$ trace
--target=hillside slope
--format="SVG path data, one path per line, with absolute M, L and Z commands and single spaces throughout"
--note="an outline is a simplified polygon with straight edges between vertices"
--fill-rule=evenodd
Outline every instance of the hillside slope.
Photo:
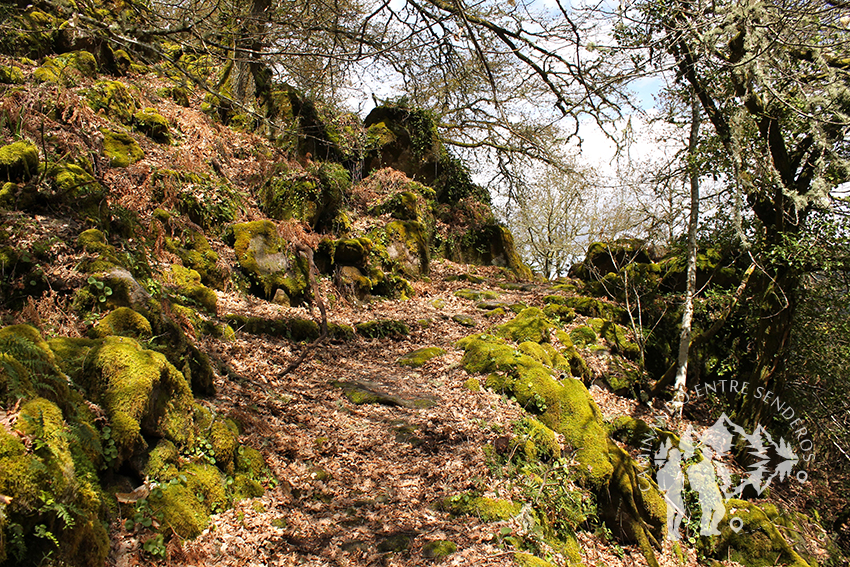
M 364 122 L 322 106 L 284 84 L 275 85 L 263 116 L 239 113 L 221 96 L 183 83 L 175 62 L 216 78 L 216 62 L 184 52 L 152 62 L 99 38 L 74 38 L 66 6 L 1 7 L 14 26 L 0 32 L 0 220 L 0 565 L 264 564 L 424 564 L 443 559 L 454 565 L 692 564 L 710 557 L 750 564 L 814 564 L 835 551 L 816 521 L 767 502 L 735 504 L 746 530 L 731 530 L 732 508 L 720 536 L 676 545 L 665 538 L 666 502 L 649 474 L 639 435 L 650 434 L 656 452 L 678 422 L 662 410 L 637 402 L 647 377 L 626 308 L 603 297 L 601 286 L 618 284 L 616 270 L 603 280 L 536 281 L 515 253 L 510 233 L 495 221 L 485 192 L 472 183 L 468 169 L 440 144 L 429 113 L 397 103 L 378 107 Z M 652 276 L 662 267 L 648 257 L 632 265 Z M 662 284 L 674 287 L 679 272 L 668 261 Z M 802 498 L 791 485 L 785 503 Z M 663 352 L 647 363 L 666 364 Z M 89 15 L 113 19 L 113 11 Z

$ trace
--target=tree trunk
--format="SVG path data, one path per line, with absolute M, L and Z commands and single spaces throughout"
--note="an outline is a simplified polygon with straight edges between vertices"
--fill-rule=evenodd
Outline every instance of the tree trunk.
M 675 392 L 674 403 L 679 404 L 680 409 L 683 402 L 686 386 L 689 350 L 692 326 L 694 296 L 696 292 L 696 276 L 697 242 L 696 238 L 699 218 L 699 209 L 700 191 L 698 166 L 695 164 L 701 118 L 700 111 L 700 104 L 698 98 L 692 93 L 691 100 L 691 108 L 692 114 L 688 150 L 688 166 L 691 197 L 688 231 L 688 248 L 687 283 L 684 308 L 682 317 L 678 355 L 678 365 L 674 385 Z
M 233 100 L 240 105 L 246 105 L 255 97 L 257 88 L 257 79 L 262 69 L 263 65 L 259 55 L 263 48 L 263 40 L 264 15 L 271 5 L 271 0 L 253 0 L 250 11 L 240 28 L 240 33 L 235 46 L 235 62 L 233 90 Z

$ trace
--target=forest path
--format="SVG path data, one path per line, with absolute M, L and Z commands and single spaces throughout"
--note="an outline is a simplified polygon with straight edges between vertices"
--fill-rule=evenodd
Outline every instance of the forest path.
M 238 418 L 246 426 L 242 441 L 261 450 L 280 484 L 260 498 L 241 502 L 235 508 L 213 517 L 213 526 L 195 540 L 172 548 L 168 565 L 431 565 L 434 561 L 423 556 L 422 547 L 434 540 L 452 540 L 459 549 L 443 565 L 514 565 L 513 553 L 499 546 L 500 524 L 485 524 L 470 516 L 456 517 L 435 508 L 434 503 L 469 490 L 488 491 L 495 477 L 481 449 L 511 428 L 525 413 L 514 403 L 488 390 L 470 391 L 464 384 L 470 377 L 460 366 L 462 352 L 453 346 L 457 340 L 513 318 L 513 312 L 486 318 L 477 301 L 455 296 L 458 289 L 499 294 L 495 301 L 539 306 L 549 286 L 535 286 L 509 291 L 501 288 L 496 269 L 479 268 L 476 273 L 490 276 L 485 282 L 445 281 L 447 276 L 463 274 L 469 267 L 440 261 L 431 282 L 417 282 L 415 297 L 405 301 L 380 301 L 356 306 L 338 303 L 329 311 L 332 322 L 348 324 L 379 319 L 403 320 L 412 331 L 405 337 L 327 342 L 316 348 L 314 355 L 287 376 L 279 374 L 304 347 L 282 339 L 237 332 L 237 338 L 229 343 L 205 336 L 202 348 L 231 369 L 217 379 L 218 396 L 209 406 Z M 428 399 L 437 402 L 429 407 L 352 403 L 334 381 L 370 383 L 372 387 L 406 399 Z M 226 312 L 265 317 L 293 315 L 293 310 L 236 297 L 219 297 Z M 415 369 L 398 365 L 397 358 L 421 347 L 445 348 L 446 353 Z M 473 318 L 475 327 L 463 326 L 452 319 L 459 313 Z M 115 563 L 132 566 L 138 558 L 129 553 Z M 628 556 L 642 565 L 640 552 L 628 550 Z

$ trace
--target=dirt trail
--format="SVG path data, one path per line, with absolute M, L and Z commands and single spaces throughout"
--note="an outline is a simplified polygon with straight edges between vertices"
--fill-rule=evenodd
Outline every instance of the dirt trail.
M 245 501 L 213 519 L 212 527 L 194 541 L 171 545 L 169 565 L 426 565 L 434 562 L 422 556 L 422 546 L 433 540 L 452 540 L 459 550 L 444 560 L 444 565 L 514 565 L 514 552 L 499 545 L 500 524 L 484 524 L 472 516 L 455 517 L 434 507 L 435 502 L 471 489 L 502 496 L 482 450 L 524 415 L 519 406 L 488 390 L 473 392 L 463 385 L 470 377 L 459 365 L 461 354 L 453 345 L 459 339 L 510 319 L 513 313 L 489 318 L 472 301 L 454 296 L 460 288 L 497 290 L 499 301 L 537 305 L 546 288 L 511 292 L 497 287 L 495 278 L 481 284 L 444 280 L 469 268 L 441 261 L 435 268 L 433 283 L 418 283 L 415 297 L 406 301 L 382 301 L 356 307 L 338 304 L 330 311 L 333 322 L 347 324 L 385 318 L 405 321 L 412 328 L 409 336 L 399 339 L 357 339 L 322 345 L 311 358 L 289 375 L 278 374 L 299 352 L 301 347 L 285 340 L 239 333 L 231 343 L 205 337 L 202 347 L 231 368 L 215 382 L 220 394 L 210 404 L 220 412 L 234 415 L 246 426 L 243 441 L 261 450 L 281 484 L 259 499 Z M 353 404 L 333 381 L 367 381 L 405 399 L 430 398 L 437 403 L 421 409 L 395 405 Z M 291 315 L 293 310 L 230 296 L 219 297 L 224 311 L 265 317 Z M 396 361 L 403 354 L 432 345 L 448 351 L 419 368 L 401 367 Z M 118 566 L 145 563 L 136 552 L 125 552 L 137 545 L 127 533 L 116 534 L 113 559 Z M 474 317 L 477 326 L 468 328 L 451 319 L 460 312 Z M 630 565 L 644 563 L 638 550 L 623 550 Z M 584 546 L 594 548 L 594 539 L 587 535 Z M 478 269 L 495 277 L 496 270 Z

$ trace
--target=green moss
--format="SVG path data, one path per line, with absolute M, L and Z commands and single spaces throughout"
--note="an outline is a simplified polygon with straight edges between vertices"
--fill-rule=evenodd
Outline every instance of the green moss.
M 415 221 L 393 221 L 384 226 L 382 239 L 387 243 L 385 250 L 387 258 L 396 268 L 401 273 L 407 277 L 417 277 L 428 274 L 430 270 L 430 248 L 428 243 L 427 230 L 422 223 Z
M 528 463 L 535 463 L 539 461 L 549 462 L 559 458 L 561 454 L 561 449 L 553 430 L 552 430 L 536 419 L 527 416 L 513 427 L 516 434 L 515 442 L 519 450 L 514 453 L 516 457 Z
M 10 66 L 0 65 L 0 83 L 5 84 L 25 84 L 25 79 L 22 70 L 16 66 Z
M 224 511 L 229 505 L 227 494 L 225 478 L 221 471 L 214 465 L 195 463 L 184 468 L 179 471 L 187 477 L 186 486 L 201 503 L 208 514 Z
M 548 342 L 550 333 L 555 327 L 546 317 L 539 308 L 532 307 L 523 310 L 513 319 L 507 323 L 496 328 L 497 334 L 517 342 L 531 341 L 537 343 Z
M 522 567 L 554 567 L 552 563 L 528 553 L 521 552 L 514 555 L 514 559 L 517 564 Z
M 21 141 L 0 147 L 0 178 L 7 181 L 27 181 L 38 171 L 39 161 L 39 155 L 36 146 L 28 142 Z
M 63 85 L 73 85 L 79 76 L 94 78 L 98 72 L 97 62 L 92 54 L 86 51 L 76 51 L 59 55 L 55 57 L 46 57 L 42 63 L 33 73 L 34 80 L 40 83 L 51 82 Z
M 228 228 L 228 238 L 232 239 L 235 255 L 242 269 L 252 280 L 254 284 L 265 297 L 272 298 L 276 289 L 283 289 L 289 298 L 296 299 L 301 298 L 305 295 L 308 286 L 306 261 L 300 258 L 296 260 L 285 250 L 285 243 L 278 235 L 276 226 L 271 221 L 263 220 L 236 224 Z
M 213 422 L 211 428 L 205 433 L 212 445 L 217 465 L 223 470 L 228 473 L 232 473 L 235 469 L 235 458 L 238 445 L 238 429 L 233 422 L 217 416 Z
M 563 435 L 568 445 L 577 449 L 576 457 L 580 464 L 578 473 L 589 485 L 597 487 L 605 483 L 610 477 L 612 469 L 607 457 L 606 441 L 607 433 L 602 426 L 600 413 L 583 384 L 576 380 L 557 381 L 552 377 L 551 370 L 539 362 L 508 345 L 502 340 L 479 334 L 462 340 L 457 345 L 465 350 L 461 365 L 470 373 L 491 372 L 488 383 L 513 395 L 519 404 L 530 409 L 536 409 L 540 415 L 538 419 L 549 428 Z
M 179 445 L 192 441 L 192 392 L 184 376 L 171 365 L 162 354 L 142 348 L 135 340 L 124 337 L 107 337 L 91 355 L 93 365 L 97 372 L 84 373 L 79 377 L 82 384 L 88 391 L 91 399 L 103 407 L 112 423 L 112 430 L 118 453 L 119 463 L 147 446 L 142 434 L 168 439 Z
M 544 348 L 541 344 L 530 341 L 522 342 L 518 347 L 519 351 L 529 356 L 543 365 L 553 367 L 553 362 L 551 352 Z
M 468 378 L 464 383 L 464 387 L 470 391 L 477 392 L 481 390 L 481 386 L 480 381 L 476 378 Z
M 590 317 L 601 317 L 613 321 L 619 321 L 626 322 L 628 319 L 628 314 L 626 310 L 619 306 L 601 301 L 590 297 L 577 296 L 573 297 L 565 298 L 562 304 L 573 309 L 578 313 Z
M 132 136 L 126 133 L 102 129 L 104 153 L 111 160 L 110 162 L 112 167 L 126 167 L 138 161 L 144 157 L 144 152 Z
M 381 319 L 377 320 L 358 323 L 354 326 L 358 334 L 366 338 L 401 338 L 410 334 L 409 327 L 402 321 L 386 319 Z
M 134 129 L 146 135 L 155 141 L 161 143 L 171 143 L 170 125 L 167 119 L 152 108 L 146 108 L 135 113 L 132 120 Z
M 156 497 L 152 496 L 149 500 L 153 512 L 161 512 L 163 517 L 162 523 L 174 530 L 175 534 L 183 538 L 193 538 L 197 536 L 208 527 L 210 519 L 209 514 L 194 492 L 186 486 L 178 483 L 165 485 L 162 489 L 161 496 Z
M 477 516 L 484 522 L 491 522 L 508 521 L 520 513 L 521 508 L 521 504 L 510 500 L 481 497 L 469 498 L 469 495 L 465 494 L 446 499 L 443 504 L 446 509 L 454 514 L 467 514 Z
M 597 318 L 593 318 L 588 321 L 588 324 L 598 336 L 604 338 L 611 346 L 612 352 L 622 354 L 628 358 L 633 359 L 637 358 L 640 354 L 640 350 L 637 344 L 630 341 L 626 338 L 625 329 L 621 326 L 613 322 Z
M 596 344 L 598 337 L 595 331 L 590 327 L 585 325 L 581 325 L 570 331 L 569 336 L 573 344 L 580 346 L 584 346 Z
M 234 481 L 231 489 L 233 501 L 236 502 L 243 499 L 261 497 L 265 491 L 261 484 L 255 480 L 243 474 L 237 474 L 234 477 Z
M 808 563 L 787 542 L 775 524 L 770 519 L 766 512 L 754 503 L 733 499 L 725 501 L 726 514 L 721 524 L 721 534 L 717 539 L 712 556 L 726 558 L 753 567 L 763 567 L 780 564 L 796 567 L 808 567 Z M 733 530 L 730 523 L 734 519 L 740 523 L 740 530 Z
M 137 108 L 137 103 L 125 85 L 118 81 L 99 81 L 84 93 L 88 104 L 95 112 L 103 111 L 109 116 L 124 124 L 129 125 Z
M 439 560 L 457 552 L 457 546 L 454 542 L 446 540 L 437 540 L 429 542 L 422 547 L 422 556 L 426 558 Z
M 423 366 L 427 361 L 439 356 L 443 355 L 447 352 L 443 349 L 438 347 L 425 347 L 411 352 L 402 356 L 396 361 L 398 365 L 413 367 L 415 368 Z
M 234 462 L 236 471 L 243 473 L 249 477 L 256 480 L 261 479 L 268 469 L 264 459 L 259 451 L 251 447 L 244 445 L 240 445 L 237 449 Z
M 174 443 L 166 439 L 161 439 L 153 449 L 149 453 L 146 463 L 141 472 L 152 479 L 156 479 L 161 482 L 167 482 L 178 476 L 177 464 L 180 455 L 178 450 Z
M 191 300 L 211 314 L 216 314 L 217 310 L 217 296 L 214 291 L 208 288 L 201 283 L 201 275 L 196 271 L 173 263 L 169 268 L 165 274 L 165 281 L 172 285 L 178 294 Z
M 150 323 L 145 317 L 133 310 L 127 307 L 119 307 L 109 313 L 92 328 L 90 335 L 94 338 L 103 338 L 107 336 L 116 335 L 131 337 L 140 340 L 150 339 L 152 336 L 152 329 Z
M 331 162 L 321 162 L 310 165 L 305 171 L 284 166 L 260 188 L 258 198 L 262 211 L 271 218 L 279 220 L 298 219 L 315 228 L 330 228 L 332 221 L 337 216 L 345 194 L 351 183 L 349 172 L 340 164 Z
M 492 300 L 496 299 L 500 296 L 497 292 L 490 290 L 478 291 L 470 289 L 463 289 L 455 292 L 454 296 L 473 301 Z
M 452 321 L 461 325 L 465 327 L 474 327 L 478 324 L 475 318 L 467 314 L 460 313 L 452 316 Z

